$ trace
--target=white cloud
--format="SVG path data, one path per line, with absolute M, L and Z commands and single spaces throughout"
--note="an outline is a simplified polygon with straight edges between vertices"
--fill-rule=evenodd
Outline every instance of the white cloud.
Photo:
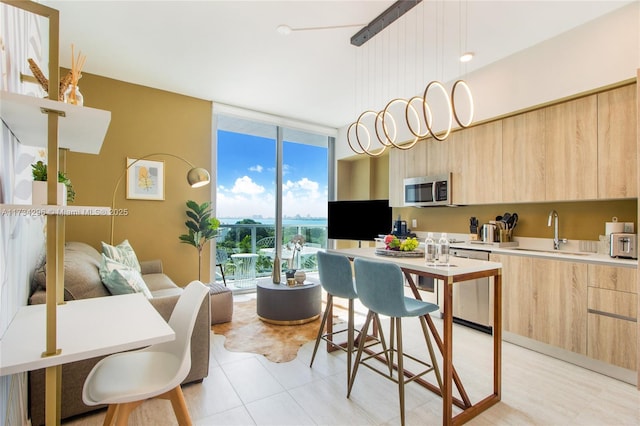
M 250 171 L 252 171 L 260 173 L 263 171 L 263 166 L 259 165 L 257 165 L 249 168 Z
M 236 180 L 233 187 L 230 191 L 236 194 L 245 194 L 252 195 L 261 194 L 265 192 L 265 188 L 262 186 L 255 183 L 252 179 L 247 176 L 242 177 L 237 179 Z
M 236 180 L 231 190 L 218 186 L 216 215 L 219 217 L 248 218 L 258 217 L 271 218 L 275 217 L 275 195 L 256 183 L 250 177 L 245 176 Z M 299 216 L 304 217 L 327 217 L 327 187 L 321 189 L 319 183 L 305 178 L 295 181 L 287 180 L 283 185 L 283 215 L 289 217 Z

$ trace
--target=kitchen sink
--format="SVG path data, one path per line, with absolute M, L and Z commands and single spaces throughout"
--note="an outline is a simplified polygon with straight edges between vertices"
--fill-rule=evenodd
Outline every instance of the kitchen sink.
M 554 254 L 570 255 L 583 256 L 589 256 L 594 254 L 595 253 L 587 252 L 574 252 L 558 250 L 550 250 L 534 249 L 530 249 L 519 247 L 517 247 L 510 250 L 526 251 L 543 253 Z

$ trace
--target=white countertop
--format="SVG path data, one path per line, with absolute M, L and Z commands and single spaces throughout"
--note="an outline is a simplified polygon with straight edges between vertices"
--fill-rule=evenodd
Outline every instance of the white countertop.
M 516 247 L 498 247 L 489 245 L 464 242 L 466 243 L 457 243 L 451 244 L 451 248 L 456 248 L 486 251 L 496 254 L 503 254 L 517 256 L 538 257 L 552 259 L 605 265 L 622 267 L 637 268 L 639 262 L 635 259 L 631 259 L 613 258 L 608 255 L 588 252 L 584 252 L 569 250 L 558 250 L 556 251 L 552 249 L 520 246 Z
M 409 268 L 418 271 L 444 276 L 453 276 L 493 270 L 502 268 L 501 263 L 471 259 L 451 257 L 448 265 L 443 264 L 429 265 L 426 262 L 424 257 L 396 257 L 377 255 L 374 247 L 361 248 L 329 249 L 326 251 L 353 257 L 361 257 L 394 263 L 404 268 Z
M 613 258 L 606 254 L 587 252 L 581 252 L 579 249 L 579 242 L 576 240 L 570 240 L 568 244 L 563 244 L 562 249 L 557 251 L 553 250 L 553 243 L 552 239 L 543 238 L 521 237 L 515 237 L 514 240 L 518 243 L 518 247 L 499 247 L 495 245 L 485 244 L 469 243 L 469 234 L 461 234 L 449 233 L 448 238 L 464 241 L 460 243 L 452 243 L 450 247 L 454 248 L 469 249 L 490 252 L 496 254 L 502 254 L 518 256 L 538 257 L 543 258 L 596 264 L 612 266 L 634 268 L 638 267 L 638 259 Z M 418 238 L 422 243 L 426 236 L 426 232 L 418 232 Z M 440 233 L 434 232 L 434 239 L 439 239 Z

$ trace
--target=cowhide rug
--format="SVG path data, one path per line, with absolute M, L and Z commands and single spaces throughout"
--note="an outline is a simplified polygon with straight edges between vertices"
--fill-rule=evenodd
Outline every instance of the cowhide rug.
M 226 337 L 224 345 L 227 350 L 237 352 L 250 352 L 264 355 L 268 360 L 278 363 L 291 361 L 296 358 L 299 349 L 303 344 L 315 340 L 322 318 L 302 325 L 276 325 L 263 322 L 258 317 L 256 311 L 256 300 L 252 300 L 235 303 L 232 322 L 214 325 L 211 327 L 215 334 L 223 335 Z M 342 322 L 334 314 L 334 324 Z M 321 311 L 324 312 L 324 303 Z

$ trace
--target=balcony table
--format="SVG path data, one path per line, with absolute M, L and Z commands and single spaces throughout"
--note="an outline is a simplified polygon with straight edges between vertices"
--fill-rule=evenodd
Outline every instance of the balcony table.
M 502 284 L 502 264 L 494 262 L 452 257 L 448 265 L 427 265 L 423 257 L 396 257 L 375 255 L 375 247 L 363 248 L 329 249 L 329 252 L 345 255 L 351 259 L 358 257 L 397 264 L 402 270 L 416 299 L 422 300 L 411 274 L 442 280 L 445 284 L 443 310 L 443 335 L 441 339 L 430 316 L 424 315 L 443 358 L 443 391 L 431 383 L 421 378 L 414 380 L 443 398 L 443 425 L 463 424 L 501 400 L 501 366 L 502 310 L 501 288 Z M 453 344 L 452 340 L 453 320 L 453 291 L 452 286 L 460 282 L 485 277 L 493 277 L 494 291 L 493 358 L 493 393 L 473 405 L 453 365 Z M 456 385 L 462 399 L 454 398 L 452 394 L 452 382 Z M 453 404 L 463 410 L 453 417 Z M 331 332 L 332 324 L 328 322 L 328 332 Z

